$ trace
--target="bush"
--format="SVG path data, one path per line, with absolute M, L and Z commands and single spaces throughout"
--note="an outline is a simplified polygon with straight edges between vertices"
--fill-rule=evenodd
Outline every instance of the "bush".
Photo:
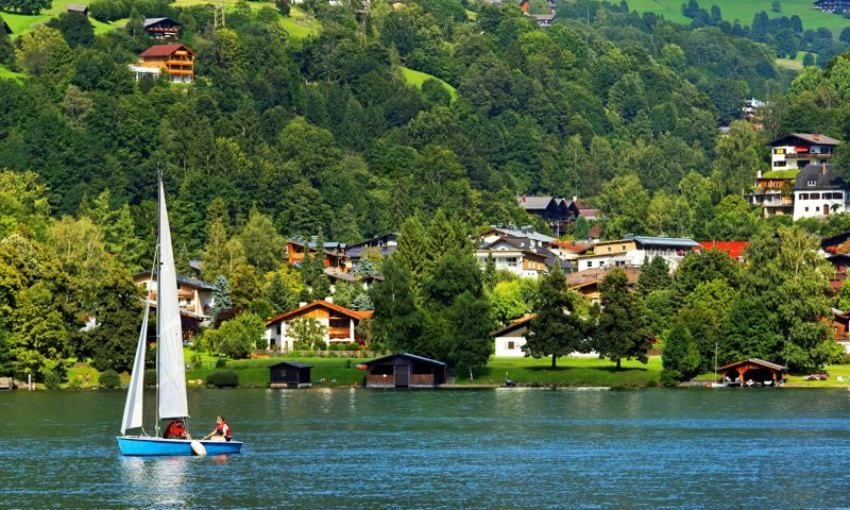
M 115 370 L 111 369 L 107 369 L 99 375 L 99 385 L 103 388 L 112 389 L 120 387 L 121 383 L 119 374 Z
M 56 371 L 48 370 L 43 373 L 45 387 L 50 390 L 54 390 L 59 389 L 62 382 L 62 378 L 60 374 Z
M 216 368 L 225 368 L 228 361 L 224 358 L 220 357 L 216 360 L 215 367 Z
M 220 388 L 225 387 L 237 387 L 239 384 L 239 376 L 234 370 L 218 370 L 209 374 L 206 378 L 206 384 Z

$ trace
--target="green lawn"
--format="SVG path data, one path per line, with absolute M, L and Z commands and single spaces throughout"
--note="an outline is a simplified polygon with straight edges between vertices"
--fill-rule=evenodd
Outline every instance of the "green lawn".
M 269 383 L 269 372 L 268 367 L 282 361 L 297 361 L 312 365 L 311 376 L 314 386 L 349 386 L 362 383 L 365 372 L 355 368 L 357 364 L 362 363 L 365 359 L 302 357 L 297 358 L 269 358 L 227 361 L 226 369 L 235 370 L 239 375 L 241 387 L 267 387 Z M 213 361 L 205 360 L 202 368 L 193 368 L 187 371 L 187 378 L 191 385 L 200 385 L 206 375 L 215 370 Z
M 649 358 L 649 363 L 645 365 L 635 361 L 623 361 L 621 370 L 617 370 L 614 363 L 594 357 L 569 357 L 559 358 L 555 369 L 551 369 L 551 358 L 491 358 L 484 373 L 476 376 L 473 382 L 477 384 L 491 384 L 502 385 L 507 377 L 522 385 L 547 385 L 586 387 L 642 387 L 656 385 L 661 371 L 661 357 L 655 356 Z M 469 383 L 468 376 L 459 373 L 455 381 L 459 384 Z
M 421 89 L 423 82 L 428 79 L 436 79 L 444 86 L 451 96 L 451 101 L 454 102 L 457 98 L 457 92 L 455 88 L 446 82 L 430 74 L 407 68 L 402 66 L 401 69 L 403 77 L 408 83 Z
M 700 7 L 709 10 L 712 5 L 716 5 L 720 8 L 723 19 L 732 23 L 737 19 L 744 25 L 751 25 L 755 13 L 765 10 L 770 18 L 785 16 L 789 17 L 795 14 L 801 18 L 804 29 L 816 29 L 822 27 L 832 30 L 836 37 L 843 28 L 850 26 L 850 20 L 839 15 L 835 15 L 812 9 L 812 0 L 780 0 L 782 11 L 777 13 L 771 11 L 772 0 L 752 0 L 748 1 L 732 0 L 698 0 Z M 690 20 L 681 14 L 682 0 L 629 0 L 628 5 L 631 10 L 636 10 L 641 13 L 646 12 L 654 12 L 671 21 L 690 24 Z

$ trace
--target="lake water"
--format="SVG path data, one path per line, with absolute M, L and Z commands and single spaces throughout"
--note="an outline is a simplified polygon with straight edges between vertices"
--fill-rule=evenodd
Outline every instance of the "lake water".
M 122 458 L 115 442 L 124 400 L 123 392 L 0 392 L 0 508 L 177 508 L 420 509 L 665 508 L 850 508 L 850 392 L 833 390 L 647 390 L 635 391 L 502 389 L 477 391 L 263 390 L 190 390 L 191 429 L 196 436 L 210 431 L 217 413 L 226 414 L 237 439 L 247 442 L 241 455 L 224 458 Z

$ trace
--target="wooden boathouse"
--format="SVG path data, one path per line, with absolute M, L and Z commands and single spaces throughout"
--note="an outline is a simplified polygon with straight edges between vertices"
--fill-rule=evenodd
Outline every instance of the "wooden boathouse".
M 756 358 L 750 358 L 718 367 L 718 372 L 721 376 L 723 381 L 728 382 L 732 385 L 749 386 L 776 386 L 784 383 L 783 374 L 789 369 L 785 366 L 781 365 Z
M 366 388 L 433 388 L 445 383 L 447 376 L 447 365 L 439 361 L 408 353 L 399 353 L 376 359 L 365 363 L 367 372 L 366 377 Z
M 276 389 L 279 388 L 303 388 L 311 386 L 311 365 L 292 361 L 285 361 L 273 365 L 269 367 L 270 373 L 270 388 Z

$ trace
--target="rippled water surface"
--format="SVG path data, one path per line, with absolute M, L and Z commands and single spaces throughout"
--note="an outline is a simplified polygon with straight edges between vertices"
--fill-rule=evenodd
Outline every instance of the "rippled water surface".
M 242 455 L 218 458 L 122 458 L 115 441 L 125 396 L 119 392 L 0 392 L 0 508 L 288 508 L 311 509 L 360 508 L 400 509 L 685 508 L 850 508 L 850 392 L 821 390 L 654 390 L 632 391 L 565 390 L 425 391 L 314 390 L 196 390 L 189 394 L 195 436 L 208 432 L 217 413 L 226 414 L 237 438 L 246 442 Z

